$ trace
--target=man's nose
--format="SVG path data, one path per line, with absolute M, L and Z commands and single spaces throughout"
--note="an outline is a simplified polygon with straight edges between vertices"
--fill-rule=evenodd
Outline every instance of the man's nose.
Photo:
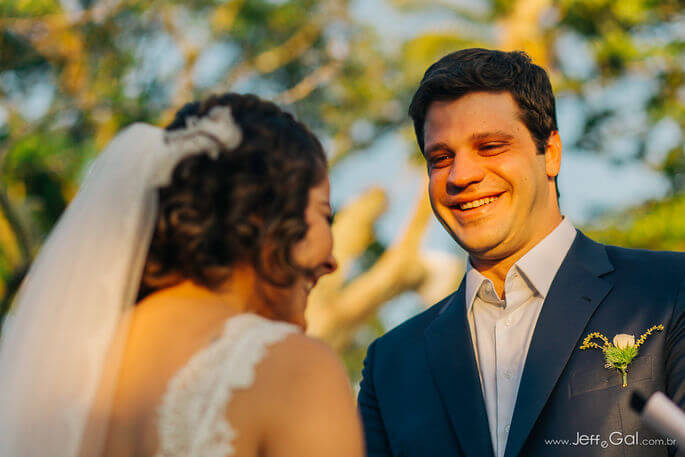
M 464 151 L 460 151 L 455 154 L 454 159 L 451 165 L 450 172 L 448 176 L 447 185 L 459 189 L 463 189 L 474 183 L 477 183 L 483 180 L 485 176 L 485 171 L 477 156 L 470 152 Z

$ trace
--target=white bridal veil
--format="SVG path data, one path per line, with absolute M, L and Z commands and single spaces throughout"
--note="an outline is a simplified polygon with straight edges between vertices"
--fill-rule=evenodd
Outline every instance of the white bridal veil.
M 134 304 L 157 214 L 157 187 L 169 182 L 174 166 L 185 156 L 206 151 L 214 157 L 221 148 L 233 149 L 241 142 L 240 134 L 227 107 L 214 107 L 206 117 L 187 120 L 188 127 L 165 135 L 162 129 L 143 124 L 135 124 L 119 133 L 94 162 L 80 189 L 52 231 L 32 265 L 15 299 L 0 335 L 0 457 L 70 457 L 99 455 L 106 430 L 111 396 L 125 339 L 128 313 Z

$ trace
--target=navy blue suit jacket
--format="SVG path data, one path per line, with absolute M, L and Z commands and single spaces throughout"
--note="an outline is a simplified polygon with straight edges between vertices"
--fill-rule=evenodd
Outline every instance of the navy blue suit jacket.
M 685 254 L 625 249 L 596 243 L 579 232 L 552 284 L 541 311 L 526 359 L 504 457 L 525 456 L 667 456 L 675 450 L 648 440 L 656 437 L 630 408 L 629 402 L 633 389 L 648 394 L 661 390 L 685 408 Z M 368 348 L 358 402 L 364 425 L 369 457 L 438 457 L 449 456 L 492 457 L 493 452 L 486 413 L 465 310 L 464 281 L 453 294 L 374 341 Z M 663 323 L 665 330 L 649 336 L 628 370 L 628 387 L 622 388 L 618 371 L 604 368 L 603 353 L 597 349 L 581 351 L 579 347 L 587 333 L 598 331 L 610 338 L 619 333 L 642 335 L 649 327 Z M 567 444 L 547 440 L 569 440 Z

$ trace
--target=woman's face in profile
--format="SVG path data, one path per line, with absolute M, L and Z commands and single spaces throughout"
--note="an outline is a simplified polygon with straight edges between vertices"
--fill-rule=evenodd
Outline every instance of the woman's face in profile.
M 331 226 L 332 220 L 332 210 L 330 204 L 330 184 L 327 176 L 324 180 L 310 189 L 308 199 L 308 205 L 305 211 L 305 220 L 308 225 L 308 230 L 304 238 L 293 246 L 292 256 L 294 263 L 309 273 L 300 275 L 293 286 L 292 295 L 292 322 L 305 327 L 304 313 L 308 296 L 310 292 L 320 277 L 337 270 L 337 263 L 332 253 L 333 241 Z

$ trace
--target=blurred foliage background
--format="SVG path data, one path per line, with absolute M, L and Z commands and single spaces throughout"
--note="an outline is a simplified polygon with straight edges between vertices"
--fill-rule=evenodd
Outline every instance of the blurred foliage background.
M 356 158 L 382 175 L 385 164 L 372 161 L 373 152 L 387 147 L 379 140 L 393 134 L 409 152 L 392 159 L 406 161 L 418 177 L 425 172 L 405 109 L 426 67 L 444 54 L 467 46 L 523 50 L 549 71 L 557 96 L 573 107 L 573 132 L 561 132 L 566 152 L 610 159 L 612 164 L 641 163 L 664 178 L 666 186 L 659 199 L 635 204 L 616 212 L 605 208 L 583 222 L 588 233 L 600 241 L 632 247 L 685 250 L 685 161 L 683 131 L 685 124 L 685 17 L 681 0 L 228 0 L 163 1 L 155 0 L 6 0 L 0 3 L 0 315 L 6 312 L 26 270 L 45 237 L 73 195 L 90 161 L 117 131 L 136 120 L 163 126 L 184 102 L 222 91 L 252 92 L 282 104 L 323 138 L 333 172 Z M 390 236 L 379 236 L 379 221 L 397 196 L 378 185 L 346 197 L 336 209 L 336 254 L 342 267 L 314 290 L 308 312 L 311 333 L 328 341 L 342 353 L 354 381 L 358 380 L 362 357 L 370 340 L 390 327 L 380 314 L 388 302 L 409 292 L 421 306 L 428 306 L 458 286 L 465 258 L 456 246 L 440 253 L 423 248 L 431 216 L 422 181 L 410 189 L 414 199 L 400 202 L 402 222 Z M 571 186 L 610 186 L 628 191 L 633 183 L 624 179 L 604 184 L 576 178 L 561 188 L 562 199 Z M 349 166 L 336 180 L 355 180 Z

